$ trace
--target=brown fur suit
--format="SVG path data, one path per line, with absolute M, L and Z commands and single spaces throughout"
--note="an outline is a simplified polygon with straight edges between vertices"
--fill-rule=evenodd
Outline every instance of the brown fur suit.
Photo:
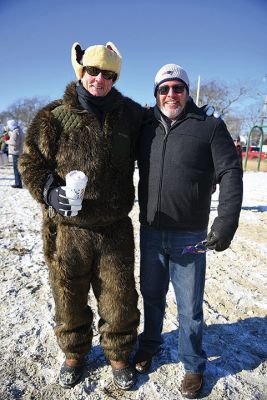
M 133 173 L 134 167 L 134 142 L 139 131 L 143 112 L 141 106 L 129 99 L 124 97 L 116 89 L 116 99 L 112 111 L 105 115 L 102 127 L 95 116 L 82 109 L 78 102 L 74 82 L 67 86 L 63 100 L 53 102 L 39 112 L 34 119 L 26 135 L 24 152 L 20 159 L 20 170 L 25 184 L 35 199 L 42 204 L 43 214 L 43 236 L 46 261 L 49 267 L 49 275 L 55 303 L 57 340 L 67 358 L 78 358 L 86 354 L 91 347 L 92 331 L 92 312 L 88 304 L 88 293 L 91 286 L 98 302 L 98 311 L 100 316 L 99 327 L 101 342 L 107 358 L 115 360 L 127 360 L 136 339 L 139 316 L 134 278 L 134 245 L 132 223 L 128 216 L 134 201 Z M 43 189 L 48 176 L 53 171 L 60 185 L 65 185 L 65 175 L 72 170 L 82 170 L 89 178 L 81 210 L 76 217 L 64 217 L 58 214 L 49 219 L 48 209 L 43 200 Z

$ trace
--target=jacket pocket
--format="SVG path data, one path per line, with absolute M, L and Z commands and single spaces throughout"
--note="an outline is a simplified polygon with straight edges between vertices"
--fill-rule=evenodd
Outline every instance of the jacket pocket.
M 187 181 L 183 179 L 179 179 L 179 184 L 173 184 L 164 194 L 164 187 L 162 192 L 161 209 L 164 213 L 169 215 L 173 223 L 178 222 L 188 222 L 193 218 L 194 212 L 198 205 L 198 182 Z

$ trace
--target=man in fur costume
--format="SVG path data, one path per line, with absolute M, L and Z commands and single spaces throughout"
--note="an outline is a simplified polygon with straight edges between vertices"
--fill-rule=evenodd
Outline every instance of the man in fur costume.
M 135 382 L 135 374 L 129 363 L 128 359 L 136 340 L 139 317 L 134 277 L 134 244 L 132 223 L 128 215 L 133 205 L 134 197 L 133 175 L 134 167 L 134 144 L 139 131 L 143 112 L 142 107 L 117 91 L 113 86 L 120 74 L 121 56 L 114 44 L 110 42 L 105 45 L 95 45 L 83 50 L 77 42 L 72 46 L 72 62 L 78 81 L 70 83 L 67 87 L 63 99 L 52 102 L 38 112 L 27 132 L 23 154 L 20 160 L 20 169 L 24 183 L 34 198 L 42 205 L 44 250 L 55 304 L 56 335 L 58 343 L 66 358 L 60 370 L 59 379 L 60 384 L 65 387 L 73 387 L 82 376 L 85 355 L 90 350 L 92 338 L 92 323 L 93 315 L 88 302 L 88 293 L 91 287 L 98 302 L 98 309 L 100 317 L 99 326 L 102 347 L 111 364 L 115 384 L 122 389 L 128 390 Z M 81 170 L 88 176 L 88 182 L 83 201 L 73 203 L 66 195 L 65 186 L 65 177 L 71 170 Z

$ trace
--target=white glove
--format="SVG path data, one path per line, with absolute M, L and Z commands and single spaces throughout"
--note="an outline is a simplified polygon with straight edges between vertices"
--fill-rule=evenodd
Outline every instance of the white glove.
M 216 111 L 214 107 L 210 105 L 206 105 L 203 109 L 207 116 L 212 116 L 212 115 L 216 118 L 220 118 L 221 116 L 221 114 L 217 111 Z

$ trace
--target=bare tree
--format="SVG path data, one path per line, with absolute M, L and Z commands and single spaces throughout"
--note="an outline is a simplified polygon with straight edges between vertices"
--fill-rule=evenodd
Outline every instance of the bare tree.
M 224 116 L 224 120 L 230 133 L 233 138 L 238 138 L 236 137 L 240 136 L 241 128 L 242 130 L 243 121 L 242 117 L 234 114 L 232 113 L 230 113 Z
M 4 112 L 0 112 L 0 118 L 1 124 L 5 125 L 7 120 L 11 119 L 15 119 L 14 118 L 13 114 L 7 111 L 2 111 Z
M 22 98 L 17 100 L 13 103 L 4 111 L 0 113 L 0 118 L 1 122 L 5 124 L 8 119 L 15 119 L 26 129 L 27 129 L 37 111 L 41 108 L 48 103 L 49 99 L 45 98 L 37 97 L 33 97 L 31 98 Z
M 202 84 L 200 88 L 199 101 L 200 106 L 207 104 L 211 105 L 222 115 L 233 138 L 241 135 L 246 137 L 254 125 L 260 124 L 260 119 L 262 106 L 259 102 L 255 103 L 255 83 L 251 82 L 246 82 L 246 85 L 239 82 L 230 85 L 217 81 L 213 80 Z M 196 97 L 197 88 L 193 87 L 190 91 L 193 98 Z M 248 100 L 251 102 L 250 106 L 246 105 Z
M 209 104 L 213 106 L 222 116 L 226 116 L 226 115 L 231 113 L 232 106 L 237 104 L 243 96 L 248 95 L 249 89 L 239 85 L 229 86 L 224 83 L 213 80 L 202 84 L 200 89 L 199 100 L 199 105 Z M 196 94 L 197 88 L 193 88 L 191 91 L 191 96 L 196 99 Z
M 260 125 L 261 125 L 262 111 L 262 102 L 258 100 L 255 103 L 251 104 L 243 109 L 242 113 L 243 119 L 243 127 L 248 130 L 250 130 L 253 126 Z

